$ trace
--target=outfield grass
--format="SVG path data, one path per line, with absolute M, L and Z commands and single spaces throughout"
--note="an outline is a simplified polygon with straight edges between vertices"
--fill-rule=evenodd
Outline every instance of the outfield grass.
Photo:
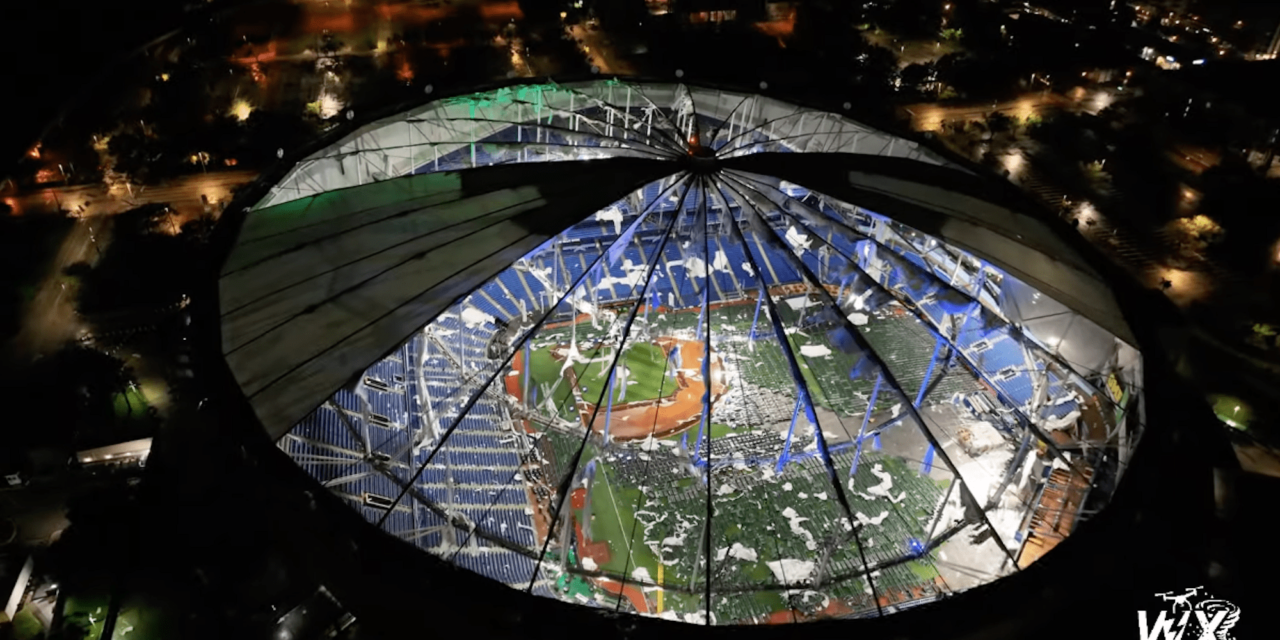
M 633 345 L 626 353 L 626 365 L 630 371 L 629 382 L 623 402 L 645 401 L 667 396 L 676 391 L 674 381 L 663 375 L 666 365 L 665 356 L 658 346 L 646 343 Z M 563 363 L 552 356 L 550 349 L 538 349 L 531 353 L 531 388 L 560 383 L 555 394 L 556 406 L 564 406 L 572 390 L 566 381 L 562 383 L 560 373 Z M 573 368 L 578 377 L 584 400 L 592 402 L 603 396 L 609 382 L 609 375 L 600 375 L 601 362 L 589 363 L 576 363 Z M 616 404 L 622 394 L 621 385 L 615 384 L 613 399 Z M 596 357 L 611 357 L 611 350 L 602 350 Z M 583 357 L 591 357 L 591 352 L 585 352 Z M 542 404 L 543 398 L 537 401 Z
M 79 616 L 86 626 L 87 631 L 86 638 L 100 638 L 108 611 L 109 603 L 109 594 L 104 591 L 99 593 L 91 592 L 67 596 L 64 611 L 64 618 L 70 621 Z
M 831 404 L 826 397 L 816 377 L 804 358 L 797 356 L 797 360 L 802 376 L 815 403 L 827 409 L 832 409 Z M 811 342 L 807 340 L 801 340 L 795 334 L 787 336 L 793 353 L 799 354 L 802 346 Z
M 927 562 L 919 560 L 914 560 L 907 563 L 912 572 L 923 582 L 931 582 L 940 575 L 933 565 Z
M 739 432 L 724 424 L 712 423 L 709 436 L 713 440 L 714 440 Z M 686 433 L 689 434 L 690 446 L 696 440 L 698 433 L 698 427 L 695 425 L 686 431 L 658 438 L 660 440 L 672 440 L 682 438 Z
M 1249 406 L 1238 398 L 1219 394 L 1214 394 L 1209 398 L 1212 403 L 1215 413 L 1219 419 L 1230 426 L 1240 429 L 1247 429 L 1253 420 L 1253 414 Z
M 17 640 L 33 640 L 42 636 L 44 632 L 43 627 L 30 608 L 24 608 L 17 612 L 13 620 L 13 637 Z
M 130 389 L 122 393 L 116 394 L 113 400 L 115 415 L 119 420 L 139 420 L 146 419 L 148 415 L 147 409 L 149 405 L 145 397 L 139 389 Z
M 612 485 L 608 467 L 604 463 L 597 461 L 595 479 L 592 485 L 592 507 L 595 517 L 589 524 L 591 541 L 604 541 L 610 545 L 610 560 L 600 565 L 602 570 L 629 577 L 637 567 L 645 568 L 653 579 L 657 579 L 658 558 L 643 541 L 643 525 L 636 525 L 634 512 L 638 504 L 643 509 L 641 492 L 636 488 L 625 488 Z M 636 535 L 629 559 L 626 545 L 634 530 Z

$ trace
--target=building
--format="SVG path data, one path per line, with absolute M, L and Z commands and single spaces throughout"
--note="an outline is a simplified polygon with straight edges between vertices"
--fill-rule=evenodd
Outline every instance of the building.
M 403 549 L 545 598 L 695 623 L 742 624 L 891 614 L 952 597 L 1055 557 L 1060 540 L 1084 534 L 1124 482 L 1155 408 L 1145 401 L 1153 382 L 1121 285 L 1011 187 L 907 135 L 853 120 L 837 105 L 819 109 L 744 90 L 666 83 L 600 81 L 507 86 L 434 100 L 360 125 L 299 160 L 243 215 L 220 280 L 221 348 L 241 399 L 283 461 L 290 460 L 315 512 L 322 501 L 375 524 Z M 715 586 L 709 605 L 700 594 L 709 574 Z
M 76 460 L 83 467 L 91 467 L 113 465 L 133 466 L 132 465 L 144 466 L 151 450 L 152 438 L 146 438 L 76 452 Z

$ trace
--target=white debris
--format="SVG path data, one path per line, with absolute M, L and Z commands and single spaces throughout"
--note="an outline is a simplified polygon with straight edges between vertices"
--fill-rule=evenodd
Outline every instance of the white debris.
M 802 523 L 809 520 L 808 518 L 800 517 L 793 508 L 788 507 L 781 513 L 789 519 L 789 523 L 792 533 L 806 539 L 806 547 L 811 551 L 816 550 L 817 546 L 813 534 L 802 527 Z
M 800 253 L 808 249 L 812 241 L 807 235 L 798 231 L 795 226 L 790 226 L 785 237 L 788 243 Z
M 893 479 L 891 474 L 883 471 L 880 464 L 876 463 L 871 469 L 871 473 L 881 479 L 881 483 L 867 489 L 867 493 L 878 496 L 890 497 L 890 491 L 893 486 Z
M 715 495 L 727 495 L 734 492 L 735 490 L 733 486 L 728 484 L 721 484 L 717 490 Z
M 794 310 L 799 311 L 811 306 L 817 306 L 818 303 L 810 301 L 809 297 L 806 295 L 795 296 L 784 301 Z
M 639 582 L 646 583 L 652 583 L 653 581 L 646 567 L 636 567 L 631 574 L 633 579 Z
M 642 451 L 651 452 L 659 449 L 660 447 L 659 441 L 651 435 L 640 442 L 639 446 Z
M 978 421 L 966 424 L 958 430 L 959 441 L 971 455 L 979 455 L 1004 445 L 1004 440 L 999 431 L 988 422 Z
M 712 265 L 713 270 L 729 274 L 732 274 L 731 266 L 725 253 L 723 250 L 718 248 L 715 253 Z
M 697 625 L 706 625 L 707 615 L 703 610 L 698 612 L 682 614 L 684 622 Z M 716 615 L 711 611 L 710 616 L 713 625 L 715 623 Z
M 795 559 L 784 559 L 777 561 L 767 561 L 766 565 L 780 583 L 791 585 L 808 583 L 816 567 L 814 562 Z
M 792 483 L 788 482 L 786 482 L 781 488 L 785 491 L 791 491 L 793 487 Z
M 828 499 L 828 496 L 826 492 L 820 492 L 822 493 L 818 493 L 814 494 L 814 497 L 820 500 L 824 501 Z
M 624 258 L 623 263 L 620 268 L 625 275 L 621 277 L 609 276 L 604 277 L 596 284 L 597 289 L 608 289 L 616 285 L 623 289 L 629 290 L 638 287 L 643 283 L 647 269 L 647 265 L 643 264 L 636 264 L 628 258 Z
M 753 277 L 755 276 L 754 270 L 748 261 L 741 264 L 742 269 L 749 275 Z
M 870 518 L 858 511 L 855 515 L 860 524 L 878 526 L 886 519 L 890 512 L 886 510 L 882 512 L 877 516 L 873 518 Z
M 1081 415 L 1080 409 L 1075 409 L 1066 415 L 1059 418 L 1048 418 L 1037 420 L 1039 426 L 1049 431 L 1057 431 L 1074 425 Z
M 669 265 L 675 266 L 676 265 L 682 266 L 686 271 L 686 276 L 691 277 L 706 278 L 708 274 L 706 262 L 697 256 L 689 257 L 682 261 L 669 261 Z
M 582 568 L 588 571 L 596 571 L 598 567 L 594 560 L 587 556 L 583 556 L 581 560 Z
M 758 559 L 758 554 L 756 550 L 746 547 L 740 543 L 735 542 L 728 550 L 729 556 L 735 558 L 748 562 L 756 562 Z
M 803 492 L 797 493 L 797 497 L 801 499 L 806 499 L 809 497 L 807 493 Z
M 850 322 L 856 326 L 862 326 L 868 324 L 870 318 L 865 314 L 857 312 L 852 312 L 847 317 Z
M 823 345 L 801 345 L 800 350 L 801 354 L 806 357 L 819 357 L 828 356 L 832 353 L 830 349 Z
M 852 298 L 853 302 L 853 307 L 855 311 L 863 311 L 866 307 L 866 301 L 875 290 L 871 288 L 869 288 L 861 294 Z M 855 322 L 851 315 L 850 320 Z
M 621 226 L 623 219 L 623 212 L 618 208 L 612 206 L 596 213 L 594 217 L 597 221 L 604 222 L 613 222 L 615 234 L 621 234 Z
M 891 409 L 891 417 L 896 418 L 900 415 L 902 407 L 902 403 L 896 403 Z
M 461 319 L 468 328 L 475 328 L 487 323 L 493 324 L 496 321 L 494 317 L 473 307 L 465 307 L 461 314 Z

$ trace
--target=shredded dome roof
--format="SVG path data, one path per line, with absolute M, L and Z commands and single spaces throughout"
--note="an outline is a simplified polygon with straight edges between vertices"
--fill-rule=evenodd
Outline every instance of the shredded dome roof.
M 808 110 L 771 98 L 682 85 L 604 82 L 519 86 L 438 102 L 371 124 L 302 162 L 250 213 L 222 277 L 223 347 L 232 370 L 267 430 L 303 468 L 384 530 L 448 561 L 535 594 L 691 622 L 746 623 L 882 614 L 999 578 L 1036 560 L 1109 496 L 1137 439 L 1141 358 L 1106 284 L 1046 224 L 983 195 L 982 178 L 918 145 L 834 114 Z

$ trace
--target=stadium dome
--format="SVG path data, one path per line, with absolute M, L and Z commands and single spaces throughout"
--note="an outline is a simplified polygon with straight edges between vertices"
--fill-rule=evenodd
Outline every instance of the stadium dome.
M 688 85 L 603 81 L 518 86 L 439 100 L 366 125 L 300 162 L 248 213 L 221 276 L 222 347 L 229 368 L 267 433 L 298 465 L 377 527 L 445 561 L 532 594 L 608 609 L 705 624 L 743 624 L 884 615 L 999 579 L 1033 563 L 1107 504 L 1142 432 L 1142 358 L 1110 286 L 1070 244 L 995 181 L 919 144 L 834 114 L 763 96 Z

